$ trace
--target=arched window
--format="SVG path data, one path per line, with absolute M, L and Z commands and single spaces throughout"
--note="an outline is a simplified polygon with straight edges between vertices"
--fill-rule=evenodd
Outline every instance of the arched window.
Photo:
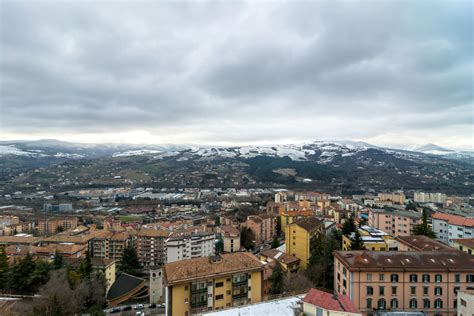
M 372 300 L 373 299 L 369 298 L 366 300 L 366 304 L 368 309 L 372 308 Z
M 442 275 L 440 274 L 436 274 L 435 277 L 435 282 L 439 283 L 442 282 Z
M 385 309 L 386 307 L 386 303 L 385 299 L 381 298 L 383 299 L 379 299 L 378 302 L 378 309 Z
M 391 282 L 394 283 L 398 282 L 399 276 L 398 278 L 398 274 L 391 274 Z
M 397 309 L 398 307 L 398 300 L 396 298 L 392 298 L 394 299 L 391 299 L 391 308 L 393 309 Z
M 423 274 L 423 282 L 425 283 L 429 283 L 430 281 L 430 275 L 428 274 Z
M 436 308 L 438 309 L 443 308 L 443 302 L 442 300 L 438 298 L 438 300 L 437 298 L 434 302 L 435 309 Z
M 423 300 L 423 308 L 430 308 L 430 300 L 426 298 Z
M 415 274 L 411 274 L 410 277 L 410 282 L 416 283 L 417 281 L 417 275 Z
M 410 302 L 410 308 L 414 309 L 417 308 L 417 300 L 415 299 L 411 299 Z

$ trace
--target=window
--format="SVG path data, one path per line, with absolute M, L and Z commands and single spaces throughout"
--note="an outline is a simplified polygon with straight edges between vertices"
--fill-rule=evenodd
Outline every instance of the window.
M 343 268 L 343 274 L 346 275 L 347 275 L 347 270 L 344 266 Z
M 436 274 L 435 277 L 435 282 L 439 283 L 442 282 L 442 275 L 438 274 Z
M 442 300 L 438 298 L 438 300 L 437 298 L 434 302 L 434 307 L 438 309 L 443 308 L 443 304 Z
M 391 300 L 390 305 L 392 309 L 397 309 L 398 307 L 398 300 L 395 298 Z
M 216 284 L 215 282 L 215 287 L 218 288 L 223 287 L 224 283 L 223 285 L 223 282 L 217 282 Z
M 466 277 L 466 282 L 469 283 L 474 283 L 474 274 L 467 274 Z
M 416 287 L 415 286 L 411 286 L 410 288 L 411 292 L 410 291 L 411 295 L 416 295 Z
M 188 291 L 188 285 L 185 285 L 185 286 L 184 290 L 187 291 Z
M 442 288 L 440 287 L 435 287 L 435 291 L 434 292 L 436 296 L 441 296 L 442 294 Z
M 337 273 L 337 280 L 340 281 L 340 273 Z
M 372 274 L 367 274 L 366 277 L 367 282 L 368 281 L 372 281 Z
M 384 274 L 379 274 L 379 281 L 384 281 Z
M 366 300 L 367 309 L 368 308 L 372 308 L 372 299 L 370 298 Z
M 423 282 L 425 283 L 429 283 L 430 281 L 430 275 L 428 274 L 423 274 Z
M 343 281 L 343 287 L 346 287 L 347 285 L 347 283 L 345 279 Z
M 379 299 L 378 302 L 378 309 L 385 309 L 386 307 L 386 303 L 385 299 L 381 298 L 383 299 Z
M 453 291 L 454 289 L 454 294 L 457 295 L 457 294 L 460 289 L 460 287 L 454 287 Z
M 423 300 L 423 308 L 430 308 L 430 300 L 426 298 Z
M 218 295 L 216 295 L 215 298 L 217 300 L 222 300 L 224 297 L 224 295 L 222 294 Z
M 231 291 L 229 290 L 227 290 L 226 293 L 227 295 L 231 295 Z
M 461 281 L 461 275 L 459 274 L 455 274 L 455 281 L 456 283 L 460 283 Z
M 460 299 L 460 304 L 465 307 L 467 306 L 467 302 L 463 299 Z
M 231 280 L 232 279 L 228 278 L 227 277 L 226 282 L 231 282 Z
M 393 283 L 397 283 L 398 281 L 398 274 L 392 274 L 391 277 L 391 282 Z
M 413 298 L 412 300 L 411 298 L 409 305 L 410 303 L 410 308 L 412 309 L 416 309 L 417 307 L 417 300 Z
M 188 302 L 188 298 L 185 298 L 184 301 L 187 305 Z
M 428 286 L 424 286 L 423 289 L 423 295 L 429 295 L 429 287 Z
M 317 307 L 316 310 L 316 316 L 322 316 L 323 314 L 323 310 L 321 308 Z
M 367 290 L 367 295 L 373 295 L 373 287 L 371 286 L 367 286 L 366 292 Z
M 457 308 L 457 302 L 456 298 L 453 302 L 453 307 L 456 308 Z
M 415 283 L 417 282 L 417 275 L 415 274 L 411 274 L 410 277 L 410 282 Z
M 384 295 L 384 286 L 379 286 L 379 295 Z
M 396 295 L 397 293 L 397 287 L 395 286 L 390 287 L 392 288 L 392 295 Z

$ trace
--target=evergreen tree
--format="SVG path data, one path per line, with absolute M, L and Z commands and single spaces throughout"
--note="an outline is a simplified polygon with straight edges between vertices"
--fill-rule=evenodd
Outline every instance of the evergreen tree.
M 365 249 L 363 241 L 361 236 L 359 230 L 356 230 L 352 239 L 351 237 L 351 243 L 350 250 L 363 250 Z
M 276 225 L 276 233 L 278 237 L 282 236 L 282 231 L 281 220 L 281 216 L 277 216 Z
M 32 258 L 29 252 L 24 258 L 19 260 L 17 263 L 13 265 L 11 270 L 10 287 L 13 292 L 20 294 L 31 294 L 32 287 L 31 286 L 31 282 L 30 275 L 34 272 L 36 265 Z
M 426 208 L 423 209 L 422 218 L 422 223 L 415 226 L 413 231 L 415 235 L 422 235 L 426 236 L 430 238 L 436 238 L 436 235 L 428 224 L 428 216 Z
M 272 242 L 272 246 L 270 247 L 274 248 L 278 248 L 280 245 L 280 243 L 277 235 L 275 235 L 273 240 Z
M 0 291 L 4 290 L 7 288 L 8 278 L 9 267 L 8 258 L 3 248 L 1 249 L 0 250 Z
M 120 268 L 121 271 L 132 275 L 136 273 L 140 268 L 140 264 L 137 253 L 136 253 L 135 249 L 132 245 L 128 245 L 124 250 L 123 256 L 121 261 Z
M 343 225 L 343 230 L 342 230 L 344 235 L 348 235 L 352 233 L 353 232 L 355 232 L 356 228 L 353 215 L 351 214 L 346 220 Z
M 89 252 L 90 251 L 86 252 L 86 256 L 81 262 L 77 272 L 80 279 L 82 280 L 90 277 L 91 274 L 93 269 L 92 267 L 91 258 Z
M 241 244 L 245 249 L 249 250 L 253 250 L 255 245 L 254 243 L 255 239 L 255 235 L 253 231 L 249 228 L 243 228 L 241 231 Z
M 218 254 L 222 253 L 224 249 L 224 245 L 223 240 L 221 236 L 219 236 L 215 245 L 215 250 L 216 254 Z
M 277 262 L 276 265 L 274 269 L 270 278 L 271 282 L 270 294 L 281 294 L 283 291 L 284 280 L 283 277 L 283 272 L 279 264 Z
M 54 254 L 53 267 L 56 271 L 57 270 L 62 268 L 64 264 L 63 259 L 63 258 L 56 250 L 55 256 Z

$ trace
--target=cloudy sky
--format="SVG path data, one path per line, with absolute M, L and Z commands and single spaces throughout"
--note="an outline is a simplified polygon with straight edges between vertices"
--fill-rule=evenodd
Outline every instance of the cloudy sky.
M 473 21 L 473 3 L 469 1 L 380 1 L 262 2 L 171 2 L 15 1 L 1 0 L 0 89 L 0 139 L 31 139 L 48 138 L 92 142 L 175 143 L 231 144 L 284 143 L 317 140 L 361 140 L 380 145 L 409 146 L 431 142 L 452 148 L 473 149 L 474 138 Z

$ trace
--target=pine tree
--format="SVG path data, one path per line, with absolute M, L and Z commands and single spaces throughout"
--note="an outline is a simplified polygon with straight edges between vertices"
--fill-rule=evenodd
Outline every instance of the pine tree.
M 277 262 L 276 265 L 274 269 L 273 270 L 272 275 L 270 278 L 272 284 L 270 290 L 270 294 L 279 294 L 283 292 L 283 272 L 279 264 Z
M 428 221 L 428 216 L 427 211 L 424 207 L 422 215 L 422 223 L 415 226 L 414 229 L 414 235 L 422 235 L 426 236 L 430 238 L 436 238 L 436 235 L 430 227 L 429 228 Z
M 0 291 L 6 289 L 7 285 L 8 276 L 9 268 L 8 258 L 6 254 L 4 248 L 0 249 Z
M 63 259 L 63 258 L 56 250 L 55 256 L 54 254 L 53 267 L 56 271 L 57 270 L 62 268 L 64 264 Z
M 77 272 L 80 279 L 82 280 L 90 277 L 91 274 L 93 269 L 91 259 L 89 252 L 88 253 L 87 251 L 86 256 L 81 262 Z
M 121 271 L 132 275 L 136 273 L 140 268 L 140 263 L 136 252 L 133 246 L 129 244 L 124 250 L 123 256 L 121 262 L 120 269 Z
M 352 239 L 351 237 L 351 243 L 350 250 L 363 250 L 365 249 L 363 241 L 361 236 L 359 230 L 356 230 Z
M 352 233 L 353 232 L 355 232 L 356 228 L 353 215 L 351 214 L 346 220 L 343 225 L 343 230 L 342 230 L 344 235 L 348 235 Z

